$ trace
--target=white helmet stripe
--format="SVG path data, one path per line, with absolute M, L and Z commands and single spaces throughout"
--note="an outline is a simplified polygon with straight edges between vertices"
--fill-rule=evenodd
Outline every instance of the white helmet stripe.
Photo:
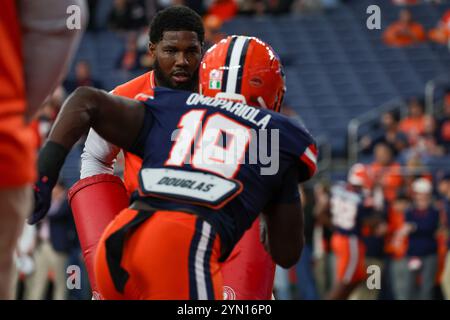
M 243 49 L 245 43 L 248 38 L 244 36 L 240 36 L 236 39 L 231 56 L 230 63 L 228 67 L 228 76 L 227 81 L 226 92 L 231 93 L 236 93 L 236 88 L 240 66 L 240 60 Z

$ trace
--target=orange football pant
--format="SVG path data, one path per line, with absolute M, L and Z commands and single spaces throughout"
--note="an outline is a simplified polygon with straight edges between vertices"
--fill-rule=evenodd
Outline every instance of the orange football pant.
M 348 284 L 353 283 L 357 283 L 363 281 L 367 276 L 365 262 L 365 244 L 355 235 L 351 236 L 334 233 L 331 239 L 331 243 L 332 249 L 336 257 L 336 279 L 340 282 Z
M 210 224 L 197 216 L 189 213 L 174 211 L 139 211 L 132 209 L 124 209 L 108 226 L 101 237 L 97 250 L 95 262 L 95 272 L 97 284 L 101 294 L 105 299 L 188 300 L 223 299 L 223 284 L 219 261 L 220 254 L 220 239 Z

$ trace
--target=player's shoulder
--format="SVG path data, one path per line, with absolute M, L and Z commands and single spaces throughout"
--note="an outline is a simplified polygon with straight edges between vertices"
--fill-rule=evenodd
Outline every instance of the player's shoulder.
M 149 71 L 133 79 L 114 88 L 112 91 L 113 94 L 130 98 L 134 99 L 138 95 L 142 93 L 149 93 L 153 91 L 151 83 L 151 77 L 152 71 Z
M 303 182 L 312 178 L 317 171 L 318 151 L 317 143 L 313 137 L 302 123 L 294 118 L 293 118 L 272 111 L 262 110 L 272 115 L 267 128 L 270 132 L 269 135 L 277 140 L 280 152 L 287 156 L 291 159 L 295 159 L 299 165 L 299 182 Z
M 331 188 L 331 192 L 332 196 L 341 197 L 343 197 L 347 199 L 358 203 L 362 201 L 362 194 L 353 190 L 349 187 L 348 183 L 344 181 L 337 181 Z
M 185 104 L 192 92 L 177 90 L 164 87 L 155 87 L 153 90 L 152 101 L 156 104 L 167 104 L 179 107 L 179 102 Z M 175 105 L 174 102 L 178 102 Z
M 187 98 L 193 93 L 189 92 L 162 87 L 155 87 L 153 90 L 152 95 L 148 95 L 143 100 L 146 106 L 151 107 L 152 112 L 161 112 L 165 113 L 170 112 L 185 112 L 185 108 L 182 107 L 186 105 Z
M 346 183 L 343 181 L 337 181 L 331 186 L 330 191 L 332 196 L 336 196 L 341 195 L 347 192 Z
M 270 111 L 265 111 L 272 115 L 272 119 L 270 127 L 272 129 L 278 129 L 282 130 L 282 134 L 300 138 L 307 141 L 311 144 L 315 144 L 315 140 L 305 125 L 300 122 L 297 118 L 290 117 L 276 112 Z
M 291 153 L 300 158 L 301 162 L 307 164 L 308 172 L 312 175 L 316 172 L 317 168 L 318 147 L 316 141 L 304 125 L 299 120 L 276 112 L 266 111 L 270 113 L 272 117 L 269 124 L 268 129 L 278 131 L 280 149 L 286 152 Z

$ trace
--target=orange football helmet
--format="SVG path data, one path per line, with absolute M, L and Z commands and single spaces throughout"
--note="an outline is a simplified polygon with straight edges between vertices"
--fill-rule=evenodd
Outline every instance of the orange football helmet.
M 355 163 L 350 169 L 348 175 L 348 182 L 353 185 L 362 187 L 366 188 L 370 185 L 369 179 L 366 168 L 363 164 L 359 163 Z
M 261 107 L 279 112 L 286 89 L 285 84 L 284 74 L 280 60 L 275 52 L 269 45 L 257 38 L 253 37 L 232 35 L 226 38 L 217 43 L 206 52 L 200 66 L 199 79 L 200 93 L 207 96 L 242 101 L 252 106 Z

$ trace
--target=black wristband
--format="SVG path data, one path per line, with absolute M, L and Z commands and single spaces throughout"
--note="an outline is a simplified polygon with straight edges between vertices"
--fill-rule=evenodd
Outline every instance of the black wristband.
M 66 157 L 69 152 L 65 147 L 59 144 L 52 141 L 47 141 L 44 146 L 39 153 L 38 162 L 38 171 L 40 177 L 46 176 L 51 184 L 56 184 L 59 176 L 60 171 L 65 161 Z

